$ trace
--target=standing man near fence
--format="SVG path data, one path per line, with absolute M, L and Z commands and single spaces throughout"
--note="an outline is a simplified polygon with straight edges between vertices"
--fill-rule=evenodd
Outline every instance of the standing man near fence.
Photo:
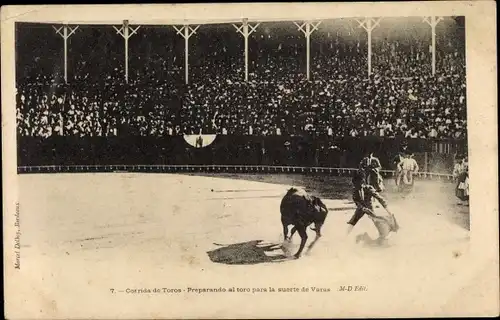
M 413 188 L 414 184 L 414 175 L 419 171 L 419 167 L 416 161 L 413 157 L 413 153 L 407 153 L 399 164 L 398 166 L 400 171 L 399 180 L 397 183 L 399 190 L 401 190 L 406 187 Z
M 374 187 L 377 192 L 382 192 L 384 189 L 383 183 L 383 179 L 380 174 L 380 170 L 382 169 L 379 159 L 373 156 L 373 152 L 368 151 L 365 156 L 361 161 L 360 165 L 360 169 L 364 172 L 368 184 Z
M 401 164 L 404 159 L 406 154 L 409 153 L 407 144 L 404 140 L 402 144 L 401 143 L 401 148 L 397 155 L 395 156 L 393 160 L 393 164 L 395 168 L 395 181 L 396 187 L 400 187 L 399 186 L 402 176 L 402 172 L 400 164 Z
M 196 148 L 202 148 L 203 146 L 203 139 L 201 129 L 198 137 L 197 137 L 195 142 Z
M 462 201 L 467 203 L 469 200 L 469 187 L 468 168 L 468 164 L 467 157 L 462 158 L 458 156 L 457 162 L 455 165 L 453 172 L 453 176 L 456 182 L 455 193 L 456 197 Z

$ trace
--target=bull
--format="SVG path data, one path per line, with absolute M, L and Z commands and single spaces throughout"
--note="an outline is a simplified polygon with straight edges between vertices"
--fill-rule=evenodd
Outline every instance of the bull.
M 320 198 L 310 195 L 305 190 L 294 188 L 290 188 L 282 199 L 280 207 L 281 217 L 281 221 L 283 226 L 284 238 L 285 243 L 290 242 L 295 232 L 298 232 L 301 238 L 300 246 L 298 252 L 293 256 L 298 259 L 301 255 L 308 238 L 307 231 L 307 227 L 314 223 L 314 228 L 310 228 L 316 232 L 316 237 L 315 239 L 308 248 L 309 252 L 321 236 L 321 230 L 329 210 L 327 208 Z M 293 225 L 290 236 L 288 237 L 288 225 Z

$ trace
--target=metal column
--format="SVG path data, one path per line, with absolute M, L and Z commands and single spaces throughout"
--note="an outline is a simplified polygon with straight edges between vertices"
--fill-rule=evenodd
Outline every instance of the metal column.
M 125 62 L 124 60 L 125 66 L 125 79 L 128 84 L 128 41 L 131 36 L 135 34 L 140 27 L 141 26 L 137 26 L 134 30 L 133 28 L 129 26 L 129 24 L 128 20 L 124 20 L 121 28 L 119 30 L 117 27 L 113 26 L 117 33 L 121 35 L 124 39 L 124 48 Z M 131 31 L 130 33 L 128 32 Z
M 74 34 L 78 28 L 78 26 L 77 26 L 73 28 L 70 27 L 66 24 L 58 28 L 57 29 L 54 25 L 53 27 L 57 34 L 58 34 L 63 38 L 64 44 L 64 75 L 65 83 L 68 83 L 67 74 L 67 68 L 68 70 L 67 63 L 67 40 L 68 40 L 70 36 Z M 70 32 L 68 34 L 68 28 Z M 62 34 L 61 32 L 62 29 Z
M 194 34 L 195 34 L 199 27 L 199 25 L 195 27 L 194 28 L 187 24 L 181 27 L 173 26 L 177 32 L 178 35 L 182 36 L 185 40 L 185 83 L 188 84 L 189 82 L 189 38 Z
M 242 20 L 242 25 L 239 27 L 234 24 L 233 25 L 239 33 L 243 35 L 244 39 L 245 49 L 244 53 L 245 65 L 245 81 L 248 81 L 248 38 L 251 34 L 255 32 L 260 23 L 255 24 L 257 25 L 252 26 L 248 24 L 248 19 L 246 18 Z
M 368 62 L 368 76 L 370 76 L 371 75 L 372 63 L 371 59 L 372 55 L 372 31 L 380 24 L 381 18 L 366 18 L 363 20 L 359 20 L 357 19 L 358 24 L 359 22 L 359 27 L 361 27 L 367 31 L 368 41 L 368 54 L 367 58 Z
M 442 16 L 436 19 L 435 15 L 430 17 L 426 17 L 424 18 L 424 22 L 428 23 L 431 27 L 432 37 L 432 43 L 431 47 L 432 53 L 432 75 L 435 75 L 436 69 L 436 30 L 435 30 L 438 23 L 442 20 L 443 20 Z
M 310 77 L 310 37 L 313 32 L 317 30 L 319 25 L 320 25 L 321 21 L 314 23 L 310 21 L 307 21 L 300 25 L 296 22 L 294 22 L 298 29 L 304 33 L 306 41 L 306 52 L 307 78 L 309 81 Z

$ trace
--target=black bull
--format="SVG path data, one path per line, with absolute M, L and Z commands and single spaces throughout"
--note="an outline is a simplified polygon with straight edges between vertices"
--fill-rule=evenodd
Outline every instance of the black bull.
M 281 220 L 283 227 L 285 242 L 290 241 L 296 231 L 298 232 L 301 238 L 300 247 L 294 258 L 299 258 L 303 250 L 308 238 L 306 228 L 314 222 L 315 226 L 313 229 L 316 233 L 316 237 L 309 247 L 309 251 L 311 249 L 321 236 L 321 228 L 325 220 L 328 213 L 328 210 L 324 203 L 317 197 L 309 195 L 303 190 L 294 188 L 291 188 L 283 198 L 280 206 L 281 216 Z M 288 225 L 294 225 L 289 238 L 288 236 Z

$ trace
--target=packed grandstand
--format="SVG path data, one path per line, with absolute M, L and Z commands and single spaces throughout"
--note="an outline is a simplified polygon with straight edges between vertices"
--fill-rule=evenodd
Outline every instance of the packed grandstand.
M 133 135 L 158 137 L 191 134 L 247 135 L 262 136 L 309 134 L 328 137 L 384 137 L 465 139 L 467 134 L 465 52 L 464 27 L 456 19 L 446 18 L 436 29 L 436 75 L 431 72 L 430 28 L 420 18 L 406 19 L 404 29 L 391 19 L 384 20 L 372 36 L 372 74 L 367 76 L 367 33 L 347 18 L 323 23 L 320 29 L 311 36 L 311 77 L 308 81 L 305 74 L 305 36 L 290 22 L 261 24 L 249 38 L 249 81 L 244 81 L 243 39 L 231 25 L 202 25 L 189 42 L 189 84 L 184 80 L 184 40 L 169 26 L 143 26 L 129 41 L 129 82 L 124 81 L 123 39 L 109 26 L 81 26 L 68 41 L 68 83 L 64 82 L 62 40 L 55 34 L 52 24 L 19 24 L 16 29 L 17 130 L 19 135 L 46 138 L 53 136 L 71 136 L 84 137 Z

